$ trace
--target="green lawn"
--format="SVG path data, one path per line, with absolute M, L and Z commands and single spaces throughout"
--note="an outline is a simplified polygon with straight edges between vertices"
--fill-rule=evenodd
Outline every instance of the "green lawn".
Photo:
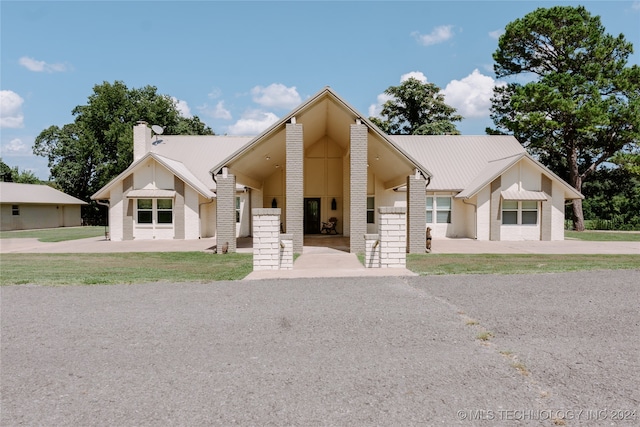
M 0 285 L 25 284 L 54 285 L 112 284 L 123 283 L 127 284 L 163 281 L 174 282 L 206 282 L 224 280 L 238 280 L 243 278 L 253 270 L 252 254 L 237 254 L 218 255 L 202 252 L 166 252 L 164 253 L 117 253 L 93 254 L 2 254 L 1 265 Z
M 407 268 L 412 271 L 421 275 L 470 274 L 517 274 L 550 273 L 593 270 L 635 269 L 640 269 L 640 255 L 593 255 L 521 254 L 407 254 Z
M 87 226 L 85 227 L 64 227 L 48 229 L 32 230 L 27 230 L 5 231 L 0 232 L 0 239 L 19 238 L 36 238 L 42 242 L 56 242 L 81 239 L 101 236 L 105 235 L 105 226 Z
M 565 230 L 565 239 L 573 239 L 591 241 L 640 241 L 640 232 L 627 232 L 605 231 L 588 231 L 578 232 Z

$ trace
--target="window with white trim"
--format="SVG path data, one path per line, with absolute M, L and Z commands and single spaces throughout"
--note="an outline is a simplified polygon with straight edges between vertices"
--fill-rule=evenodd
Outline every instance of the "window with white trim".
M 235 203 L 236 223 L 240 223 L 241 213 L 241 201 L 240 197 L 236 197 L 235 202 Z
M 538 221 L 538 201 L 526 201 L 504 200 L 502 202 L 502 225 L 537 225 Z
M 367 224 L 374 224 L 375 222 L 375 197 L 371 196 L 367 196 Z
M 137 207 L 137 224 L 173 224 L 173 199 L 136 199 Z
M 426 223 L 433 224 L 435 218 L 435 223 L 451 223 L 452 202 L 452 198 L 448 196 L 427 196 L 426 201 Z
M 153 224 L 153 199 L 137 199 L 137 224 Z
M 157 199 L 157 224 L 173 224 L 173 199 Z

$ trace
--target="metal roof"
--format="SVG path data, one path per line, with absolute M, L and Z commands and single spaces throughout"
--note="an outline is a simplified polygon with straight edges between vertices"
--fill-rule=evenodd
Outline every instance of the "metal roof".
M 0 182 L 0 203 L 23 204 L 57 204 L 80 205 L 88 204 L 83 201 L 51 187 L 47 185 L 17 183 L 9 182 Z
M 514 136 L 495 135 L 477 136 L 447 135 L 390 135 L 389 137 L 433 174 L 428 187 L 430 191 L 461 191 L 467 188 L 491 162 L 527 152 Z

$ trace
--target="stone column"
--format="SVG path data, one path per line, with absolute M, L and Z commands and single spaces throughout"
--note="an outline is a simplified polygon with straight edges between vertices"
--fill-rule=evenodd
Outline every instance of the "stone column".
M 501 209 L 501 177 L 497 177 L 491 184 L 490 205 L 490 240 L 495 241 L 499 241 L 501 237 L 502 214 Z
M 236 221 L 235 198 L 236 194 L 235 189 L 236 185 L 235 176 L 226 172 L 226 168 L 224 168 L 223 173 L 216 175 L 216 234 L 217 254 L 223 254 L 222 248 L 226 246 L 228 253 L 236 253 Z
M 407 177 L 407 253 L 425 253 L 426 249 L 426 180 L 420 172 Z
M 286 220 L 286 233 L 293 235 L 293 252 L 302 254 L 303 248 L 304 231 L 303 227 L 304 205 L 304 175 L 303 171 L 304 159 L 303 130 L 303 125 L 291 123 L 286 125 Z
M 127 192 L 133 189 L 133 173 L 124 178 L 123 183 L 123 189 L 122 189 L 124 198 L 123 199 L 124 210 L 123 227 L 123 240 L 133 240 L 133 225 L 134 221 L 133 218 L 135 209 L 133 204 L 138 202 L 134 199 L 128 198 L 127 196 Z
M 368 142 L 367 127 L 361 123 L 351 124 L 350 135 L 350 212 L 349 216 L 350 226 L 350 253 L 365 253 L 364 240 L 364 236 L 367 231 L 367 158 Z
M 279 229 L 281 210 L 280 208 L 252 208 L 253 232 L 253 270 L 278 270 L 280 265 L 280 234 Z
M 379 226 L 380 244 L 380 268 L 406 268 L 406 207 L 378 207 L 380 222 Z

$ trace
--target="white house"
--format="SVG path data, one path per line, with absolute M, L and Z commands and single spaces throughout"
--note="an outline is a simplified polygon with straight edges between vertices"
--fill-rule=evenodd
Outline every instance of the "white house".
M 111 240 L 150 239 L 194 239 L 213 236 L 230 242 L 230 251 L 235 250 L 235 237 L 252 235 L 250 213 L 252 208 L 282 207 L 282 229 L 293 236 L 294 251 L 302 252 L 303 235 L 321 232 L 321 223 L 335 216 L 339 233 L 350 238 L 351 252 L 363 252 L 363 234 L 377 232 L 378 207 L 406 206 L 408 252 L 424 252 L 425 230 L 430 226 L 433 237 L 462 237 L 486 240 L 563 240 L 564 207 L 567 200 L 582 198 L 581 194 L 529 155 L 512 136 L 391 136 L 384 133 L 327 87 L 306 101 L 268 129 L 254 137 L 153 135 L 147 123 L 140 123 L 134 127 L 134 161 L 125 171 L 91 197 L 96 200 L 108 200 Z

